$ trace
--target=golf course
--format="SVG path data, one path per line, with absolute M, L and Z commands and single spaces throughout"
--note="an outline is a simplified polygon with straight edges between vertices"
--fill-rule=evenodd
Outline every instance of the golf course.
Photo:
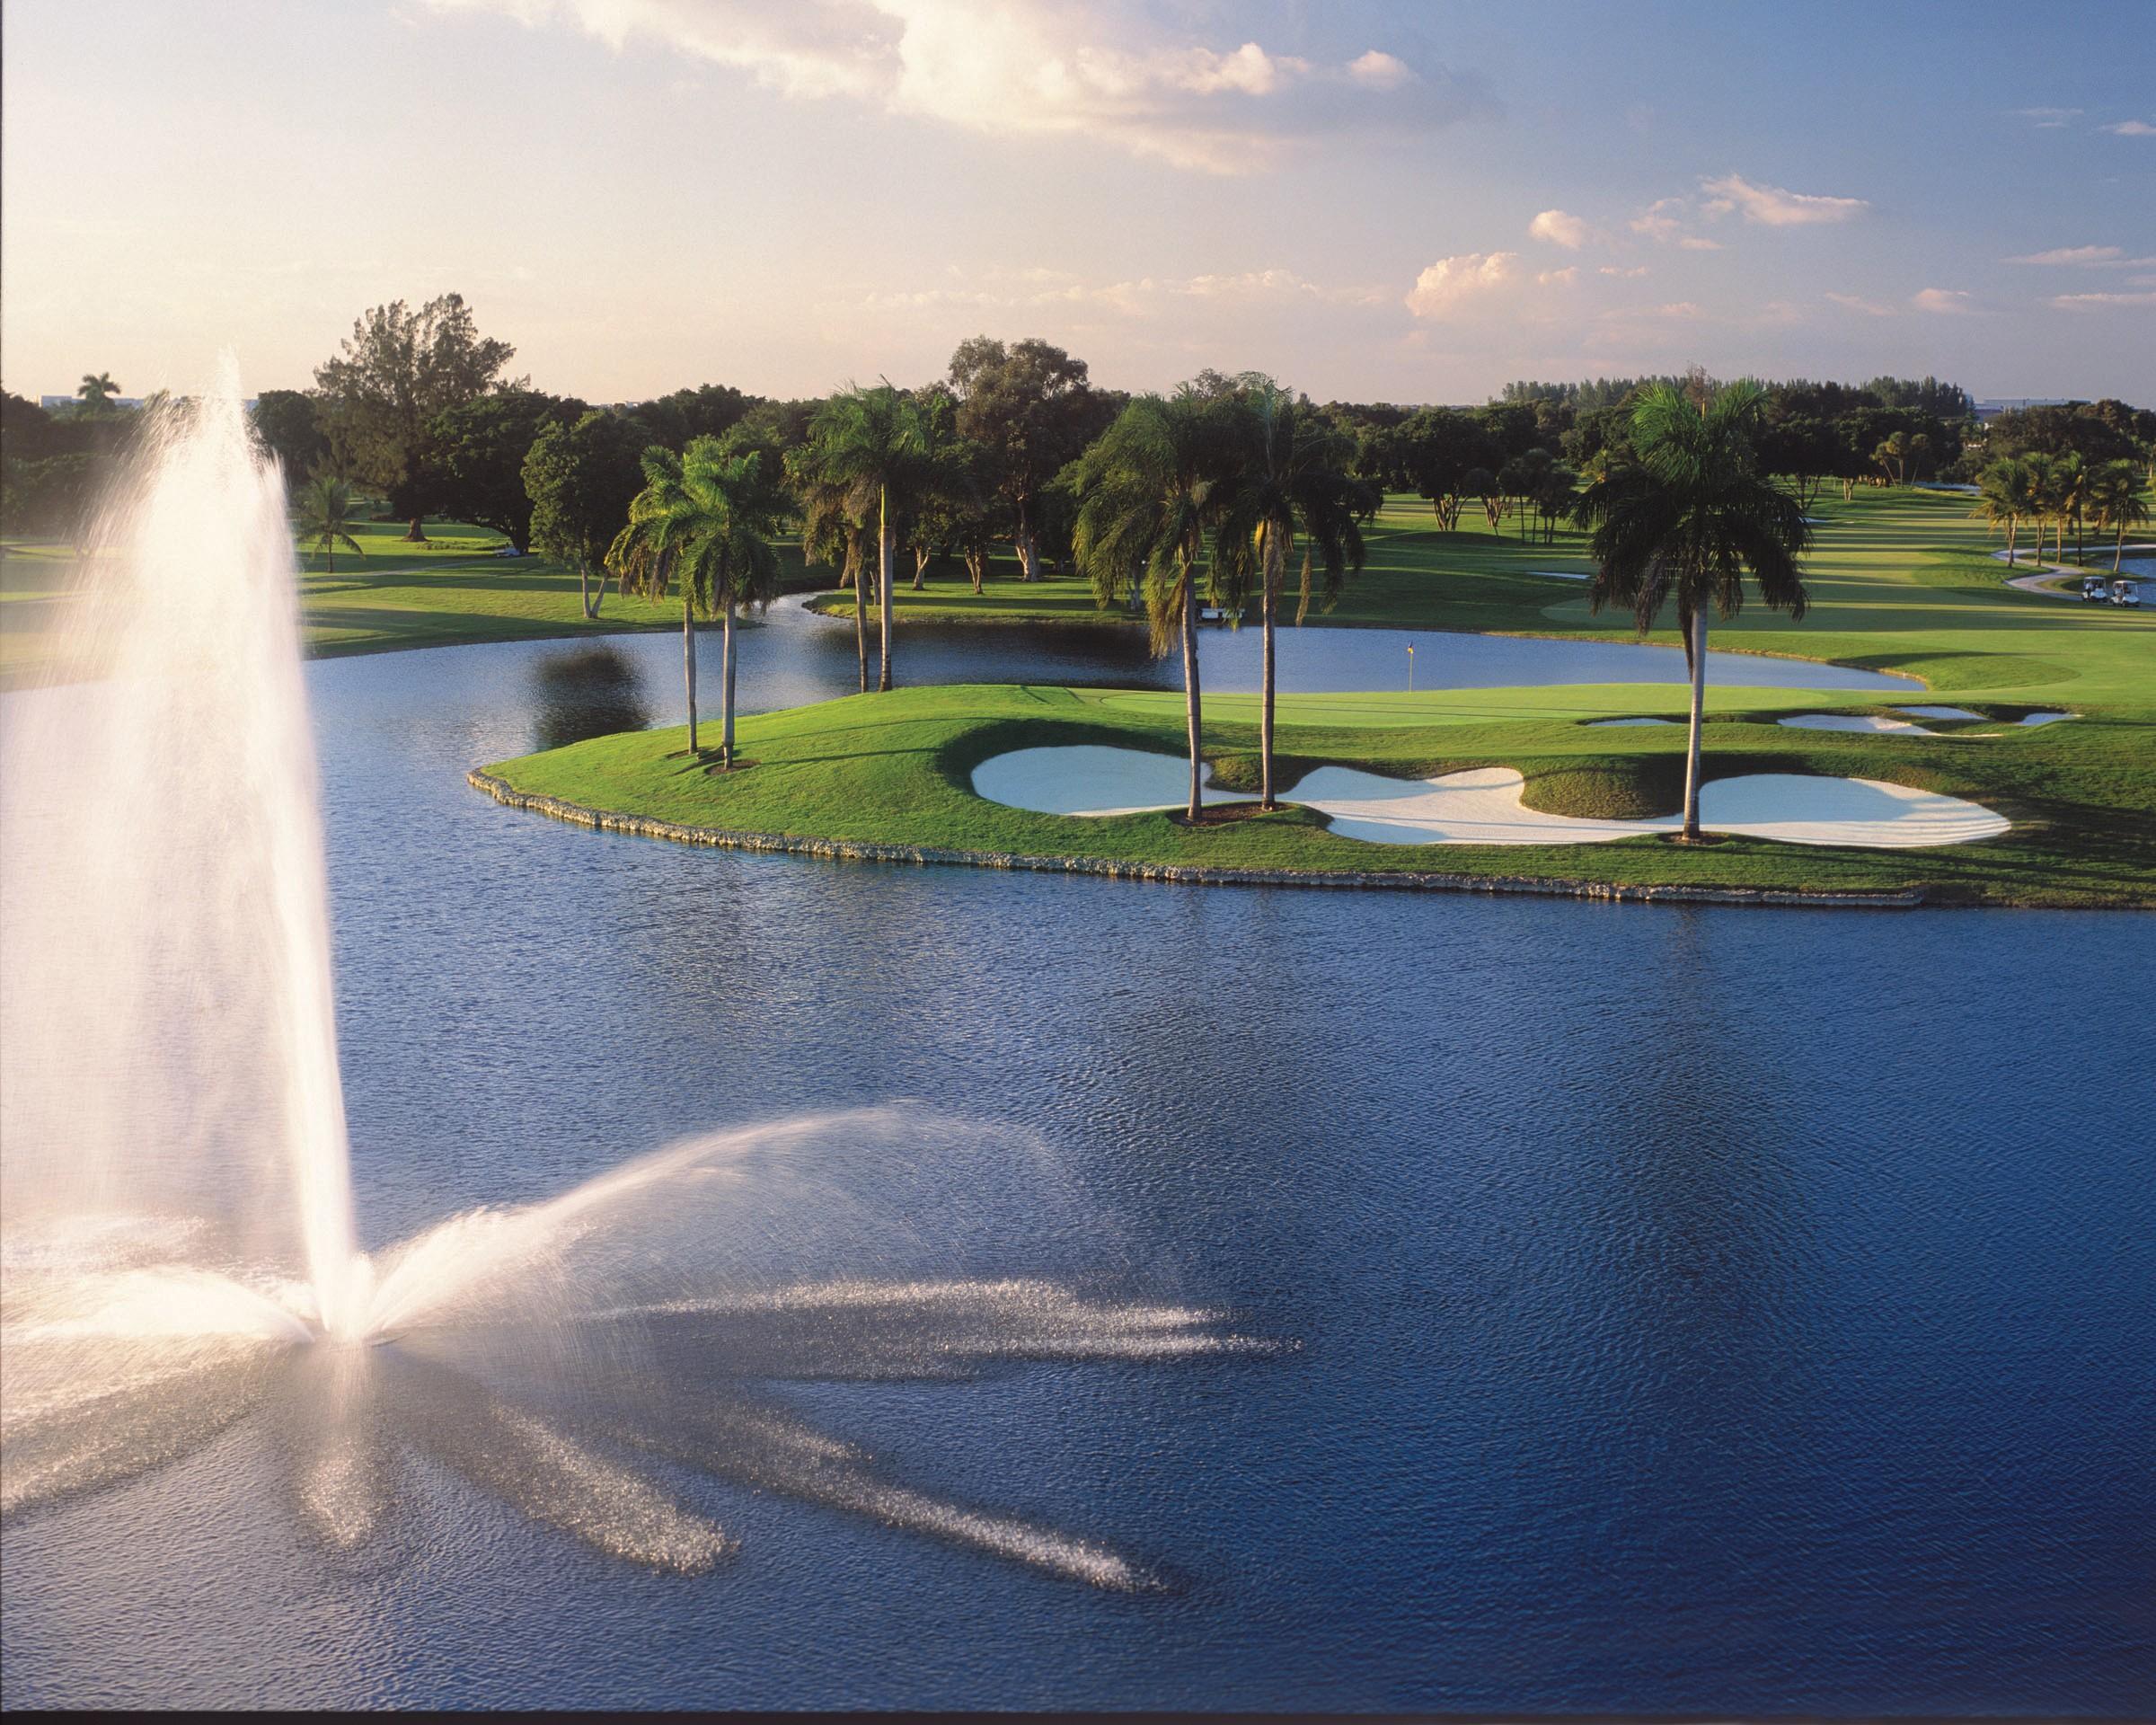
M 1757 606 L 1712 626 L 1712 650 L 1811 659 L 1910 677 L 1907 694 L 1709 683 L 1704 778 L 1856 780 L 1977 805 L 2008 824 L 1982 841 L 1898 848 L 1732 835 L 1692 846 L 1651 831 L 1604 842 L 1386 843 L 1346 836 L 1313 808 L 1226 803 L 1195 827 L 1168 809 L 1093 816 L 1041 812 L 976 794 L 976 771 L 1015 751 L 1106 746 L 1175 759 L 1184 746 L 1180 693 L 1009 684 L 919 687 L 742 717 L 738 768 L 720 774 L 674 729 L 607 736 L 487 766 L 473 778 L 495 795 L 571 819 L 700 843 L 1201 879 L 1491 887 L 1597 893 L 1878 896 L 1882 902 L 2097 907 L 2156 905 L 2156 616 L 2012 588 L 1963 498 L 1911 489 L 1863 488 L 1849 501 L 1825 500 L 1805 571 L 1812 608 L 1800 624 Z M 1683 718 L 1688 693 L 1679 685 L 1582 684 L 1408 692 L 1405 654 L 1397 687 L 1359 694 L 1280 694 L 1277 770 L 1288 797 L 1306 774 L 1334 766 L 1405 783 L 1503 767 L 1518 773 L 1524 810 L 1604 823 L 1666 818 L 1682 797 L 1683 725 L 1607 721 Z M 1628 641 L 1630 618 L 1591 612 L 1578 536 L 1561 530 L 1549 544 L 1482 532 L 1438 533 L 1415 500 L 1393 497 L 1368 532 L 1368 561 L 1330 614 L 1312 613 L 1307 626 L 1430 630 L 1417 656 L 1427 678 L 1458 632 Z M 1081 622 L 1136 628 L 1074 580 L 986 580 L 981 596 L 945 575 L 917 593 L 901 585 L 894 624 L 901 685 L 907 626 L 929 621 Z M 1205 698 L 1203 753 L 1215 790 L 1256 795 L 1258 698 L 1233 692 Z M 1878 730 L 1782 721 L 1879 721 Z

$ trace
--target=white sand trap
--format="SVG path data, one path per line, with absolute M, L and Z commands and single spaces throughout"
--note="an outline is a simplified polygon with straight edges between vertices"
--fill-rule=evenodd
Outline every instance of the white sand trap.
M 987 800 L 1037 812 L 1100 818 L 1181 808 L 1188 804 L 1188 758 L 1109 746 L 1061 746 L 1028 748 L 1004 753 L 978 765 L 971 776 L 974 793 Z M 1248 800 L 1247 795 L 1211 787 L 1211 767 L 1204 766 L 1201 799 L 1206 804 Z
M 1586 721 L 1586 728 L 1615 728 L 1676 725 L 1685 722 L 1666 718 L 1639 716 Z
M 1842 714 L 1802 714 L 1781 718 L 1776 722 L 1784 727 L 1835 731 L 1932 735 L 1925 728 L 1904 720 L 1878 715 Z
M 1677 816 L 1641 821 L 1583 819 L 1529 809 L 1521 803 L 1524 778 L 1510 768 L 1481 768 L 1422 782 L 1392 780 L 1354 769 L 1327 765 L 1312 772 L 1287 796 L 1332 818 L 1331 831 L 1373 843 L 1519 845 L 1605 842 L 1643 833 L 1675 831 L 1683 824 Z M 1708 783 L 1701 792 L 1701 825 L 1719 832 L 1803 845 L 1910 848 L 1975 842 L 2005 833 L 2011 824 L 1989 809 L 1965 801 L 1884 782 L 1788 774 L 1754 774 Z
M 1524 809 L 1523 777 L 1511 767 L 1481 767 L 1427 781 L 1404 781 L 1330 765 L 1312 771 L 1283 799 L 1326 813 L 1336 834 L 1376 844 L 1510 845 L 1603 842 L 1679 828 L 1678 816 L 1638 821 L 1580 818 Z M 1701 822 L 1716 831 L 1797 844 L 1901 848 L 1976 842 L 2009 831 L 2008 820 L 1972 802 L 1882 782 L 1787 774 L 1757 774 L 1710 782 L 1701 791 Z M 1188 767 L 1180 757 L 1103 745 L 1025 748 L 994 756 L 975 768 L 972 788 L 985 799 L 1037 812 L 1099 818 L 1180 808 L 1186 799 Z M 1207 804 L 1247 799 L 1206 784 L 1202 795 Z
M 1964 708 L 1940 705 L 1909 705 L 1899 708 L 1900 712 L 1916 717 L 1944 721 L 1980 721 L 1982 715 Z

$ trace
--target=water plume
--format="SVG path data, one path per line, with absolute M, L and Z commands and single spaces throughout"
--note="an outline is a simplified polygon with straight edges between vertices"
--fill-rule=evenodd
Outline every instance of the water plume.
M 1082 1258 L 1101 1237 L 1039 1139 L 914 1105 L 820 1113 L 681 1141 L 535 1202 L 464 1212 L 372 1255 L 358 1248 L 337 1053 L 316 772 L 305 706 L 295 561 L 279 475 L 253 445 L 231 376 L 208 397 L 150 417 L 132 475 L 94 536 L 64 658 L 84 678 L 12 698 L 0 777 L 0 1513 L 25 1514 L 198 1454 L 243 1421 L 259 1421 L 283 1460 L 294 1514 L 326 1549 L 357 1552 L 385 1539 L 416 1457 L 607 1555 L 684 1575 L 711 1570 L 735 1545 L 707 1499 L 742 1490 L 788 1497 L 1110 1588 L 1150 1586 L 1144 1565 L 1086 1538 L 906 1485 L 855 1438 L 823 1432 L 785 1400 L 788 1383 L 959 1379 L 1037 1362 L 1162 1361 L 1258 1350 L 1217 1312 L 1142 1296 Z M 968 1199 L 988 1165 L 1029 1167 L 1038 1190 L 1028 1239 L 1009 1238 Z M 653 1467 L 697 1482 L 685 1501 Z

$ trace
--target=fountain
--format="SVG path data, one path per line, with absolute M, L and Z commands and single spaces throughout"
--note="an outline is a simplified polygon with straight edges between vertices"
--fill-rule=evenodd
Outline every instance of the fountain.
M 360 1248 L 337 1054 L 324 857 L 300 654 L 296 576 L 280 476 L 253 445 L 230 369 L 216 393 L 155 417 L 69 600 L 68 681 L 11 699 L 0 788 L 0 1513 L 28 1513 L 193 1455 L 244 1420 L 272 1433 L 296 1514 L 326 1546 L 372 1541 L 398 1513 L 406 1456 L 420 1456 L 608 1554 L 683 1573 L 709 1569 L 731 1544 L 714 1517 L 657 1482 L 652 1462 L 924 1532 L 1106 1588 L 1146 1586 L 1146 1570 L 1091 1541 L 935 1497 L 886 1478 L 866 1449 L 822 1431 L 785 1400 L 789 1381 L 962 1376 L 1021 1360 L 1158 1359 L 1255 1349 L 1211 1311 L 1129 1298 L 1071 1263 L 1012 1269 L 1010 1244 L 976 1233 L 966 1198 L 973 1169 L 1031 1158 L 1054 1208 L 1053 1159 L 1029 1137 L 906 1106 L 833 1112 L 698 1138 L 630 1161 L 552 1199 L 460 1215 L 381 1252 Z

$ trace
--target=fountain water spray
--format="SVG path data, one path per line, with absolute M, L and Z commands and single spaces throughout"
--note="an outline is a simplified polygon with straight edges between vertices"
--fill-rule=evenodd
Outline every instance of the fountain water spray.
M 720 1482 L 803 1498 L 1107 1587 L 1141 1586 L 1144 1572 L 1113 1552 L 1021 1519 L 950 1503 L 883 1479 L 866 1450 L 814 1429 L 769 1394 L 788 1377 L 959 1378 L 1016 1360 L 1159 1359 L 1253 1349 L 1208 1311 L 1088 1293 L 1082 1274 L 1015 1273 L 968 1196 L 983 1166 L 1035 1166 L 1044 1215 L 1055 1208 L 1055 1160 L 1036 1139 L 908 1107 L 813 1116 L 691 1141 L 623 1164 L 552 1200 L 455 1216 L 371 1260 L 358 1248 L 337 1050 L 322 825 L 301 660 L 296 571 L 280 475 L 254 446 L 230 367 L 215 393 L 146 420 L 134 471 L 86 552 L 61 647 L 66 679 L 8 698 L 0 792 L 0 1509 L 14 1512 L 137 1476 L 260 1414 L 281 1437 L 296 1512 L 332 1546 L 372 1536 L 396 1497 L 397 1455 L 427 1454 L 519 1508 L 618 1556 L 686 1572 L 709 1567 L 729 1544 L 714 1520 L 645 1478 L 637 1458 L 658 1455 Z

